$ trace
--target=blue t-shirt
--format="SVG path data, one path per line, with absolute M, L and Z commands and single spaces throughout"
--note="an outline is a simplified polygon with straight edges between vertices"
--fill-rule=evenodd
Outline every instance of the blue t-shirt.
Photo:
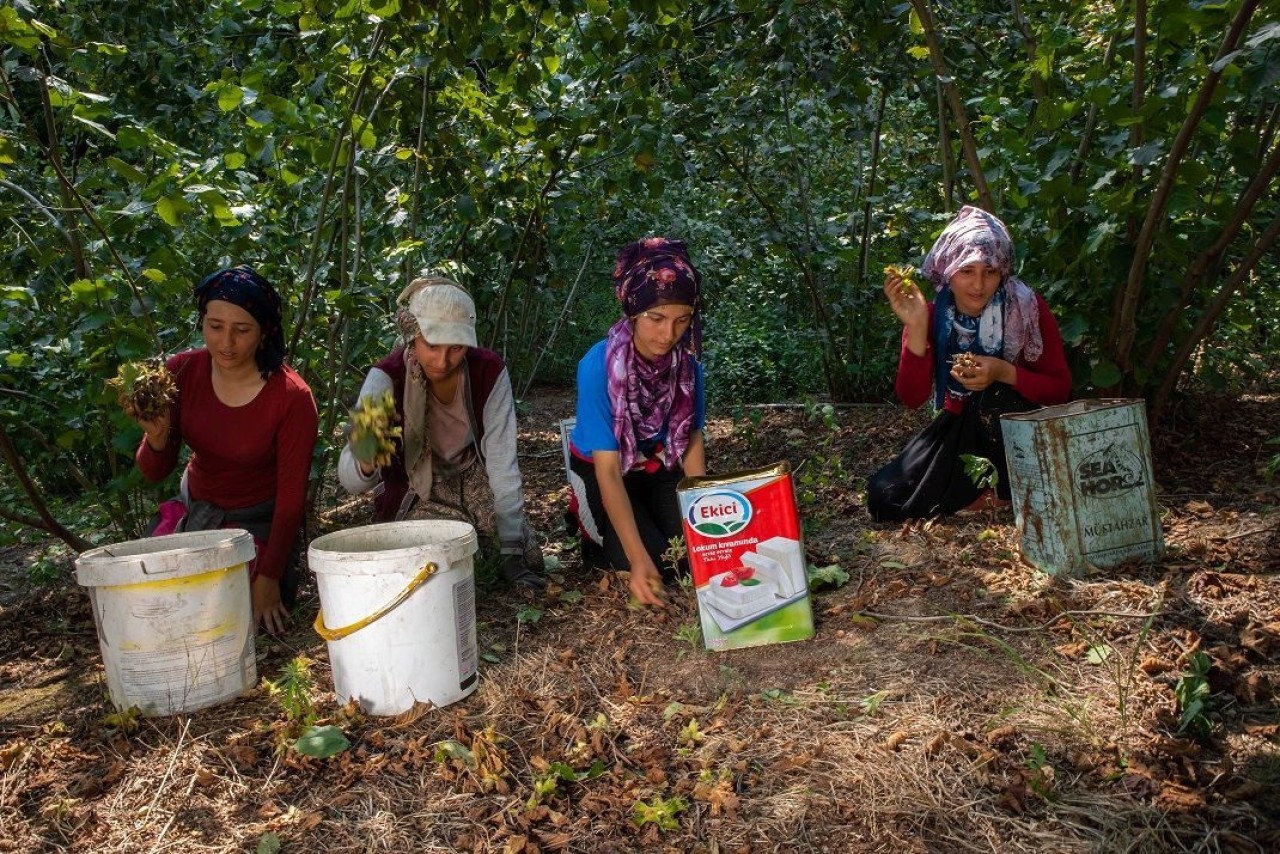
M 573 448 L 580 456 L 590 459 L 594 451 L 616 451 L 620 448 L 613 431 L 612 403 L 609 396 L 606 363 L 607 340 L 602 340 L 593 346 L 578 363 L 576 421 L 570 439 Z M 703 366 L 689 355 L 694 367 L 694 410 L 692 430 L 702 430 L 705 426 L 705 399 Z M 665 441 L 667 429 L 665 423 L 660 432 L 654 437 L 637 437 L 637 446 L 642 455 L 655 443 Z

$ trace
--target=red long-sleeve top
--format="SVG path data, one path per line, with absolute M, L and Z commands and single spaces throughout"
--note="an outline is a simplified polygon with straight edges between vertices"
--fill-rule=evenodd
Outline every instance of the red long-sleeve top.
M 1064 403 L 1070 398 L 1071 376 L 1059 327 L 1047 304 L 1040 295 L 1036 294 L 1040 330 L 1043 341 L 1043 352 L 1037 361 L 1029 362 L 1020 356 L 1015 364 L 1017 376 L 1013 388 L 1030 402 L 1046 406 Z M 918 357 L 907 347 L 907 332 L 903 330 L 900 358 L 895 387 L 898 398 L 910 408 L 917 408 L 933 396 L 935 362 L 933 330 L 935 304 L 929 303 L 929 327 L 931 331 L 925 353 Z M 956 398 L 948 393 L 944 396 L 944 409 L 957 414 L 963 410 L 967 398 Z
M 183 441 L 191 448 L 188 481 L 190 499 L 207 501 L 227 511 L 276 500 L 269 538 L 257 558 L 256 573 L 277 580 L 283 576 L 290 550 L 300 529 L 305 507 L 305 493 L 318 427 L 318 412 L 309 386 L 287 365 L 272 374 L 253 401 L 237 408 L 219 401 L 212 385 L 210 352 L 203 348 L 173 355 L 167 364 L 179 391 L 172 411 L 170 438 L 162 451 L 153 451 L 144 435 L 134 459 L 148 481 L 159 481 L 175 468 Z

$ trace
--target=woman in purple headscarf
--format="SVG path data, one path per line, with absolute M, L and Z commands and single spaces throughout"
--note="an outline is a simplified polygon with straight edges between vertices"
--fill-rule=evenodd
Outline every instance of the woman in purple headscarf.
M 178 353 L 166 361 L 179 393 L 168 414 L 139 422 L 145 433 L 135 455 L 136 464 L 148 481 L 159 481 L 176 468 L 183 444 L 192 451 L 182 477 L 179 497 L 164 503 L 150 534 L 230 527 L 247 529 L 255 538 L 256 556 L 250 566 L 253 621 L 276 633 L 283 630 L 297 584 L 294 564 L 298 555 L 307 484 L 318 427 L 317 408 L 307 383 L 285 363 L 281 300 L 274 287 L 248 265 L 240 265 L 211 273 L 194 288 L 205 347 Z
M 904 325 L 896 390 L 901 401 L 915 409 L 932 396 L 939 415 L 931 425 L 910 441 L 896 459 L 872 476 L 868 484 L 868 509 L 875 520 L 892 521 L 948 514 L 961 510 L 1009 502 L 1009 481 L 998 415 L 1062 403 L 1069 398 L 1071 378 L 1058 325 L 1044 300 L 1013 274 L 1013 243 L 1006 227 L 994 214 L 966 205 L 943 231 L 923 261 L 921 272 L 938 294 L 929 304 L 912 280 L 887 272 L 884 288 L 892 309 Z M 961 455 L 981 456 L 993 462 L 998 476 L 995 490 L 978 488 L 966 472 Z
M 701 280 L 682 241 L 653 237 L 626 245 L 619 253 L 612 280 L 624 314 L 604 339 L 591 348 L 578 365 L 576 421 L 570 440 L 570 479 L 573 490 L 571 512 L 575 513 L 583 536 L 585 554 L 602 553 L 599 563 L 630 572 L 630 589 L 637 602 L 661 606 L 661 579 L 670 538 L 683 535 L 675 484 L 684 476 L 705 475 L 704 443 L 705 403 L 701 354 Z

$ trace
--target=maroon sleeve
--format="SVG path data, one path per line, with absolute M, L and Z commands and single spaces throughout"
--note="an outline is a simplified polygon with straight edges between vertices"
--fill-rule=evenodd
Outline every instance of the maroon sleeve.
M 1064 344 L 1057 322 L 1044 299 L 1038 293 L 1036 296 L 1039 310 L 1039 322 L 1044 348 L 1041 356 L 1035 363 L 1025 363 L 1020 360 L 1016 367 L 1017 375 L 1014 388 L 1029 401 L 1045 406 L 1060 404 L 1066 402 L 1070 396 L 1072 381 L 1066 357 Z
M 902 329 L 900 357 L 895 386 L 896 395 L 908 408 L 917 408 L 930 399 L 933 391 L 933 382 L 934 362 L 932 329 L 934 314 L 934 303 L 929 303 L 929 327 L 930 331 L 924 355 L 918 357 L 907 348 L 907 328 Z
M 313 451 L 317 440 L 318 414 L 314 399 L 308 387 L 297 376 L 290 376 L 286 388 L 286 409 L 275 436 L 277 447 L 276 469 L 277 485 L 270 537 L 256 565 L 257 574 L 277 580 L 283 577 L 289 555 L 301 527 L 305 508 L 306 489 L 310 471 Z

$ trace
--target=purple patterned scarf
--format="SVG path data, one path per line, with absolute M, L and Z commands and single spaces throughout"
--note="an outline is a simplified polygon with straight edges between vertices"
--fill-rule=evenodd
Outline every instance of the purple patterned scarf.
M 687 448 L 694 418 L 695 359 L 700 351 L 700 276 L 693 266 L 683 242 L 654 237 L 628 244 L 619 253 L 612 279 L 625 316 L 609 330 L 606 347 L 606 363 L 608 390 L 613 410 L 613 432 L 618 441 L 621 470 L 626 474 L 642 455 L 638 444 L 666 432 L 666 439 L 651 455 L 669 470 L 679 464 Z M 633 342 L 634 317 L 658 304 L 692 305 L 695 313 L 689 330 L 675 348 L 655 363 L 637 354 Z

